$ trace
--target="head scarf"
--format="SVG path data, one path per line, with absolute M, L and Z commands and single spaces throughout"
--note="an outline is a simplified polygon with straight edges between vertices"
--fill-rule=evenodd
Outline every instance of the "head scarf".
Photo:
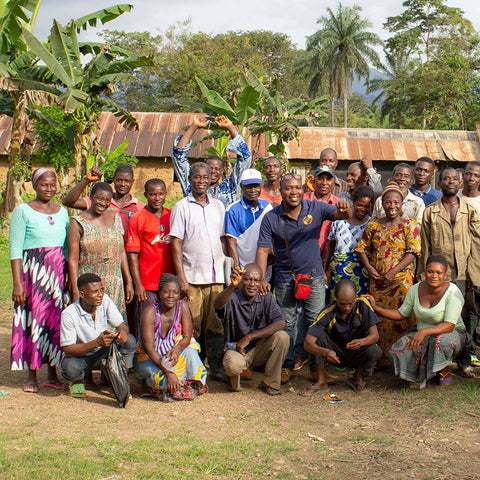
M 33 172 L 32 179 L 32 185 L 35 189 L 35 187 L 39 180 L 42 176 L 48 173 L 51 174 L 56 178 L 57 178 L 56 173 L 54 169 L 50 167 L 41 167 L 37 169 Z
M 394 181 L 390 181 L 392 182 L 389 182 L 383 191 L 381 197 L 383 200 L 384 195 L 389 192 L 392 191 L 398 192 L 401 196 L 403 201 L 404 197 L 405 199 L 405 195 L 404 193 L 397 183 Z

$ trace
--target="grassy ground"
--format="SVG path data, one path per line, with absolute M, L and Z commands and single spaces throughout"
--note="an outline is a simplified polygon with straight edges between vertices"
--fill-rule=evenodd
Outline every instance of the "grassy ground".
M 269 397 L 256 388 L 262 376 L 255 372 L 252 382 L 244 382 L 242 392 L 232 394 L 223 383 L 210 382 L 210 393 L 191 402 L 166 404 L 139 397 L 140 385 L 131 377 L 133 399 L 125 409 L 119 409 L 111 398 L 99 392 L 89 392 L 86 400 L 72 399 L 67 392 L 50 391 L 43 387 L 38 395 L 24 394 L 21 388 L 26 373 L 8 371 L 11 334 L 11 279 L 6 243 L 0 239 L 0 391 L 9 394 L 0 397 L 0 479 L 67 479 L 74 478 L 102 480 L 131 479 L 257 479 L 264 478 L 295 479 L 417 479 L 426 480 L 465 479 L 479 480 L 480 473 L 480 381 L 455 378 L 454 386 L 443 388 L 432 384 L 422 391 L 410 390 L 387 371 L 378 373 L 370 380 L 371 392 L 359 395 L 349 390 L 345 381 L 348 374 L 331 369 L 330 373 L 338 377 L 338 384 L 331 389 L 344 400 L 338 405 L 327 404 L 321 396 L 305 398 L 296 393 L 309 383 L 306 366 L 285 389 L 281 397 Z M 45 368 L 40 373 L 40 382 L 45 381 Z

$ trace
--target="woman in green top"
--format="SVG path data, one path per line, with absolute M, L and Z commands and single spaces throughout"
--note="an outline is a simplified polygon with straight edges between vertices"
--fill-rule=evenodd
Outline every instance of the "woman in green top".
M 390 349 L 389 356 L 394 366 L 395 374 L 408 381 L 418 383 L 420 388 L 425 387 L 427 381 L 437 374 L 440 385 L 448 385 L 452 383 L 452 376 L 449 371 L 449 365 L 452 359 L 462 351 L 465 341 L 465 329 L 461 316 L 464 299 L 458 287 L 452 283 L 446 281 L 447 275 L 447 263 L 444 257 L 437 255 L 428 257 L 425 273 L 426 280 L 417 284 L 410 288 L 402 305 L 398 310 L 384 308 L 377 306 L 371 296 L 367 296 L 377 314 L 392 320 L 399 320 L 409 317 L 413 312 L 417 318 L 416 330 L 412 330 L 397 341 Z

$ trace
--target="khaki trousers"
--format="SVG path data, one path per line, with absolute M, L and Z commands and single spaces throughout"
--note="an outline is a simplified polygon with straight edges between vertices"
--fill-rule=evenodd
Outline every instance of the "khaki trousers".
M 289 348 L 290 342 L 290 337 L 286 331 L 277 331 L 269 337 L 258 340 L 253 348 L 244 356 L 238 352 L 233 350 L 227 350 L 224 355 L 223 360 L 224 369 L 228 376 L 234 376 L 238 375 L 245 369 L 255 366 L 265 365 L 265 372 L 263 381 L 266 385 L 275 389 L 280 389 L 281 379 L 281 370 Z
M 213 305 L 214 300 L 217 295 L 222 292 L 224 288 L 224 284 L 205 284 L 201 285 L 193 284 L 189 284 L 190 292 L 190 298 L 188 304 L 191 311 L 195 338 L 200 337 L 203 333 L 203 336 L 214 335 L 223 335 L 223 324 L 216 316 Z

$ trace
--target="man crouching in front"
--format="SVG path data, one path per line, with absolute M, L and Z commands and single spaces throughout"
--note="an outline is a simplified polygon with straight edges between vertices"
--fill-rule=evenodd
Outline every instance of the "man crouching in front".
M 70 392 L 72 397 L 84 398 L 86 395 L 84 383 L 85 374 L 101 367 L 101 360 L 107 356 L 110 344 L 115 340 L 128 368 L 132 367 L 136 344 L 135 338 L 130 334 L 122 316 L 112 300 L 104 292 L 103 280 L 97 275 L 90 272 L 79 276 L 77 283 L 79 294 L 78 300 L 69 306 L 62 312 L 61 321 L 60 342 L 65 355 L 61 365 L 64 378 L 70 382 Z
M 372 375 L 374 368 L 383 351 L 376 343 L 379 337 L 377 326 L 379 320 L 368 301 L 364 297 L 357 298 L 355 285 L 351 280 L 343 279 L 338 282 L 335 289 L 336 302 L 325 307 L 320 313 L 317 319 L 308 330 L 304 344 L 305 350 L 315 356 L 317 375 L 317 381 L 309 387 L 305 388 L 302 394 L 308 396 L 329 390 L 324 365 L 326 360 L 332 364 L 355 369 L 355 373 L 348 380 L 349 386 L 356 392 L 366 391 L 365 377 Z

